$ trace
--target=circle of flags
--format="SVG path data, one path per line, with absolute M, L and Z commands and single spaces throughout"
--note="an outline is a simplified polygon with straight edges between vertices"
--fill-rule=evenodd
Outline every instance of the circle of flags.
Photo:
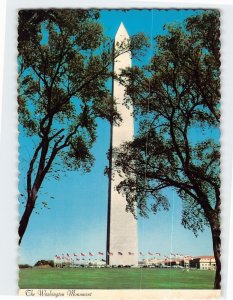
M 77 252 L 73 254 L 69 253 L 58 255 L 56 254 L 54 258 L 54 266 L 59 268 L 59 267 L 63 268 L 65 266 L 71 267 L 80 266 L 84 267 L 85 265 L 94 266 L 106 265 L 107 257 L 115 255 L 120 256 L 131 256 L 136 254 L 130 251 L 124 252 L 120 251 L 114 252 L 107 251 L 106 253 L 101 251 L 95 253 L 91 251 L 88 252 Z M 150 251 L 144 252 L 140 251 L 138 254 L 139 258 L 139 262 L 148 264 L 152 260 L 156 259 L 157 263 L 167 266 L 173 264 L 180 265 L 183 261 L 183 265 L 188 264 L 190 267 L 190 263 L 193 258 L 192 256 L 178 253 L 172 253 L 172 252 L 168 255 L 163 255 L 159 252 L 154 252 Z
M 91 251 L 87 253 L 84 253 L 84 252 L 69 254 L 69 253 L 58 255 L 56 253 L 55 257 L 58 261 L 61 260 L 72 260 L 72 256 L 76 258 L 76 260 L 80 260 L 81 256 L 83 259 L 83 257 L 87 258 L 88 257 L 100 257 L 105 256 L 105 253 L 101 251 L 98 251 L 96 255 L 95 253 Z M 170 253 L 170 255 L 166 255 L 162 256 L 166 259 L 172 258 L 180 258 L 192 260 L 193 258 L 192 256 L 188 255 L 181 254 L 177 253 Z M 150 252 L 152 251 L 144 252 L 144 253 L 140 251 L 138 254 L 141 257 L 147 257 L 145 256 L 152 257 L 150 256 L 158 257 L 162 257 L 161 253 L 157 252 Z M 130 251 L 126 252 L 119 251 L 115 253 L 111 252 L 107 252 L 106 254 L 107 256 L 118 255 L 122 256 L 125 255 L 135 255 L 135 253 Z

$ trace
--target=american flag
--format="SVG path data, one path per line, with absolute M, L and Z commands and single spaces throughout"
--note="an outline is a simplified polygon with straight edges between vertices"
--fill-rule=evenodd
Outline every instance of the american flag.
M 99 255 L 104 255 L 104 253 L 102 252 L 98 252 Z
M 81 256 L 85 256 L 85 254 L 83 253 L 81 253 Z
M 118 255 L 123 255 L 123 253 L 122 252 L 118 252 Z
M 160 253 L 156 253 L 156 255 L 160 256 L 161 254 Z
M 128 252 L 129 255 L 134 255 L 134 253 L 132 252 Z
M 149 255 L 153 255 L 153 253 L 149 252 L 148 253 Z
M 89 256 L 93 256 L 95 255 L 91 252 L 89 252 Z

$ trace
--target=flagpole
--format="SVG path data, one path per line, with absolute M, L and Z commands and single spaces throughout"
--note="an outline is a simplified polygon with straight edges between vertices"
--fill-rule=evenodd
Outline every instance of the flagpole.
M 171 224 L 171 230 L 170 245 L 170 269 L 171 267 L 171 251 L 173 251 L 173 238 L 174 222 L 174 192 L 172 189 L 172 209 Z

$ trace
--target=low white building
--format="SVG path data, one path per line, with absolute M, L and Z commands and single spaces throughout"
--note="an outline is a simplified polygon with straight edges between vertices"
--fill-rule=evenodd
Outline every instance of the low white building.
M 216 262 L 214 256 L 199 256 L 201 257 L 196 257 L 190 262 L 190 266 L 194 268 L 196 268 L 202 270 L 216 270 Z

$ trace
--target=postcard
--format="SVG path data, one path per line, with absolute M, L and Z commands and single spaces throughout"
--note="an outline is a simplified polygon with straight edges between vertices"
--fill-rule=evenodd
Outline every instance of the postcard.
M 220 12 L 214 9 L 20 9 L 18 14 L 18 87 L 19 173 L 19 295 L 41 296 L 126 299 L 162 299 L 172 297 L 181 299 L 208 299 L 219 299 L 221 291 L 221 245 L 220 148 Z

